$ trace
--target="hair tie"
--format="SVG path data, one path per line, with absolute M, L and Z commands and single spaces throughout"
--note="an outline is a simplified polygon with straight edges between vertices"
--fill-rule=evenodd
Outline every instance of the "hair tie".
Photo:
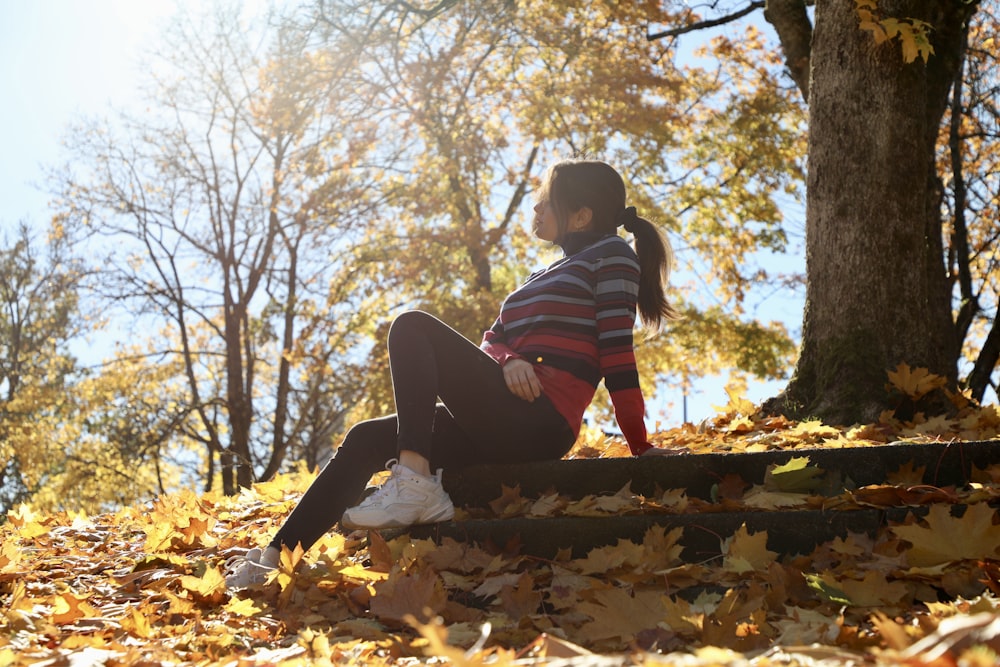
M 617 224 L 624 227 L 625 230 L 630 233 L 634 233 L 635 228 L 634 223 L 639 220 L 637 210 L 634 206 L 630 206 L 623 209 L 619 214 Z

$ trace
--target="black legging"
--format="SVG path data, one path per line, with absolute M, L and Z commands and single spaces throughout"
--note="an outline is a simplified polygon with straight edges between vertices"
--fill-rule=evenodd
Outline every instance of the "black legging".
M 479 463 L 508 463 L 560 459 L 575 442 L 572 428 L 544 395 L 529 403 L 509 391 L 498 363 L 470 341 L 435 317 L 420 311 L 409 311 L 399 316 L 391 326 L 387 342 L 397 414 L 358 423 L 350 429 L 339 449 L 305 493 L 272 541 L 270 546 L 294 548 L 297 543 L 307 550 L 340 519 L 345 509 L 356 501 L 373 474 L 381 470 L 402 448 L 414 451 L 429 459 L 432 469 L 450 469 Z

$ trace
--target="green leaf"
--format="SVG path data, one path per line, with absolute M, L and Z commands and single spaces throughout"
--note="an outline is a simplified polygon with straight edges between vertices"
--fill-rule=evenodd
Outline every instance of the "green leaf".
M 822 481 L 823 470 L 815 466 L 810 466 L 808 457 L 795 457 L 784 464 L 772 467 L 765 476 L 765 486 L 777 490 L 796 493 L 804 493 L 815 489 Z
M 827 583 L 820 575 L 812 574 L 804 574 L 808 587 L 817 592 L 825 601 L 844 605 L 852 605 L 851 601 L 843 591 Z

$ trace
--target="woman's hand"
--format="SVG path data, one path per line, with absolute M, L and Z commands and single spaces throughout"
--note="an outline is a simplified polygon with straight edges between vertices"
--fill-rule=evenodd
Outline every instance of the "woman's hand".
M 521 359 L 512 359 L 503 365 L 503 373 L 507 386 L 511 392 L 524 400 L 531 402 L 541 395 L 541 384 L 535 372 L 534 366 L 528 361 Z

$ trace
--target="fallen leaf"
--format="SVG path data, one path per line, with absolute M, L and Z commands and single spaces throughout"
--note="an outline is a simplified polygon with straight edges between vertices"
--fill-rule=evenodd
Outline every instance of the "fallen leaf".
M 926 526 L 915 523 L 910 525 L 896 525 L 891 528 L 893 533 L 912 545 L 906 552 L 907 561 L 912 565 L 919 567 L 932 566 L 954 561 L 996 558 L 1000 542 L 1000 525 L 995 525 L 996 511 L 985 502 L 966 506 L 966 512 L 959 518 L 951 514 L 951 504 L 931 504 L 925 520 Z
M 500 590 L 499 597 L 500 607 L 512 619 L 520 619 L 537 613 L 543 597 L 540 591 L 535 590 L 534 578 L 528 573 L 524 573 L 519 576 L 516 586 L 506 585 Z
M 212 604 L 217 604 L 224 598 L 226 591 L 225 577 L 216 567 L 208 567 L 201 577 L 186 575 L 179 577 L 179 583 L 184 589 L 194 594 L 196 600 Z
M 918 400 L 935 389 L 946 386 L 947 378 L 930 373 L 927 368 L 922 368 L 911 369 L 906 363 L 902 363 L 897 366 L 896 370 L 887 372 L 890 382 L 887 388 L 894 387 L 913 400 Z
M 723 559 L 723 569 L 740 574 L 758 570 L 765 570 L 775 559 L 778 553 L 770 551 L 766 548 L 767 540 L 767 534 L 765 530 L 750 535 L 745 523 L 731 536 L 723 541 L 722 547 Z
M 448 600 L 440 578 L 432 569 L 422 569 L 392 576 L 384 581 L 374 585 L 375 594 L 371 600 L 371 612 L 382 620 L 402 621 L 409 615 L 419 620 L 426 621 L 443 610 Z
M 636 591 L 631 594 L 627 591 L 617 587 L 592 592 L 590 601 L 581 602 L 577 609 L 588 616 L 593 620 L 581 627 L 580 633 L 591 640 L 617 639 L 623 642 L 630 642 L 642 630 L 655 628 L 663 615 L 662 591 Z

